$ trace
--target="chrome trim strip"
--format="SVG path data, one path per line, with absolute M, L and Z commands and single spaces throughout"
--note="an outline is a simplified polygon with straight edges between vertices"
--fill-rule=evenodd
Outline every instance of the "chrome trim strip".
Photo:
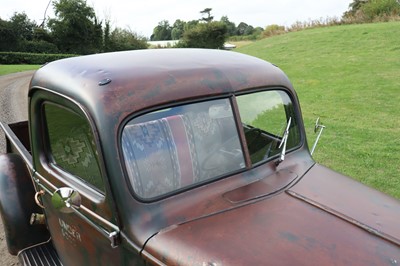
M 118 226 L 110 222 L 94 212 L 89 209 L 82 204 L 79 208 L 71 207 L 75 214 L 77 214 L 81 218 L 88 223 L 101 234 L 109 239 L 113 248 L 117 247 L 119 243 L 120 234 L 120 230 Z M 36 171 L 34 178 L 35 183 L 51 196 L 55 193 L 51 191 L 57 191 L 57 187 L 55 186 L 38 173 Z

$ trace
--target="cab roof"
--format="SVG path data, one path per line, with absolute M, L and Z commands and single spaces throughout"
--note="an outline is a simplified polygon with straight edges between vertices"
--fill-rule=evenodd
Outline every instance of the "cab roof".
M 37 88 L 43 88 L 73 99 L 90 112 L 93 117 L 100 116 L 121 120 L 127 115 L 143 109 L 150 108 L 160 105 L 210 96 L 215 96 L 242 91 L 253 88 L 275 86 L 285 87 L 292 90 L 292 86 L 285 74 L 277 67 L 261 59 L 231 51 L 200 49 L 151 49 L 109 53 L 75 57 L 52 62 L 40 68 L 33 76 L 30 87 L 30 94 Z

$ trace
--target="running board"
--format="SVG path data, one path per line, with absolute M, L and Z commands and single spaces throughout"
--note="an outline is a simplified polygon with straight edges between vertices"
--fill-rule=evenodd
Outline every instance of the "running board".
M 64 266 L 60 260 L 58 255 L 51 242 L 47 242 L 41 244 L 30 247 L 20 251 L 18 254 L 19 263 L 23 266 Z

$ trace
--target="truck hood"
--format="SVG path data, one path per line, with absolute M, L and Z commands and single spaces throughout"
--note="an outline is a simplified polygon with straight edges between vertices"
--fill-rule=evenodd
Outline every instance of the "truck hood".
M 342 265 L 400 265 L 400 205 L 399 201 L 319 165 L 315 165 L 296 185 L 274 197 L 258 199 L 233 209 L 168 228 L 160 232 L 148 241 L 142 254 L 151 261 L 169 265 Z

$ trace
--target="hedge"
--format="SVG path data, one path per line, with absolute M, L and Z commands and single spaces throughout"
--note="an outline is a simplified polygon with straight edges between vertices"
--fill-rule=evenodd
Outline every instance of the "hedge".
M 41 54 L 33 53 L 13 52 L 0 52 L 0 64 L 32 64 L 39 65 L 47 63 L 53 61 L 65 58 L 77 56 L 78 55 L 68 54 Z

